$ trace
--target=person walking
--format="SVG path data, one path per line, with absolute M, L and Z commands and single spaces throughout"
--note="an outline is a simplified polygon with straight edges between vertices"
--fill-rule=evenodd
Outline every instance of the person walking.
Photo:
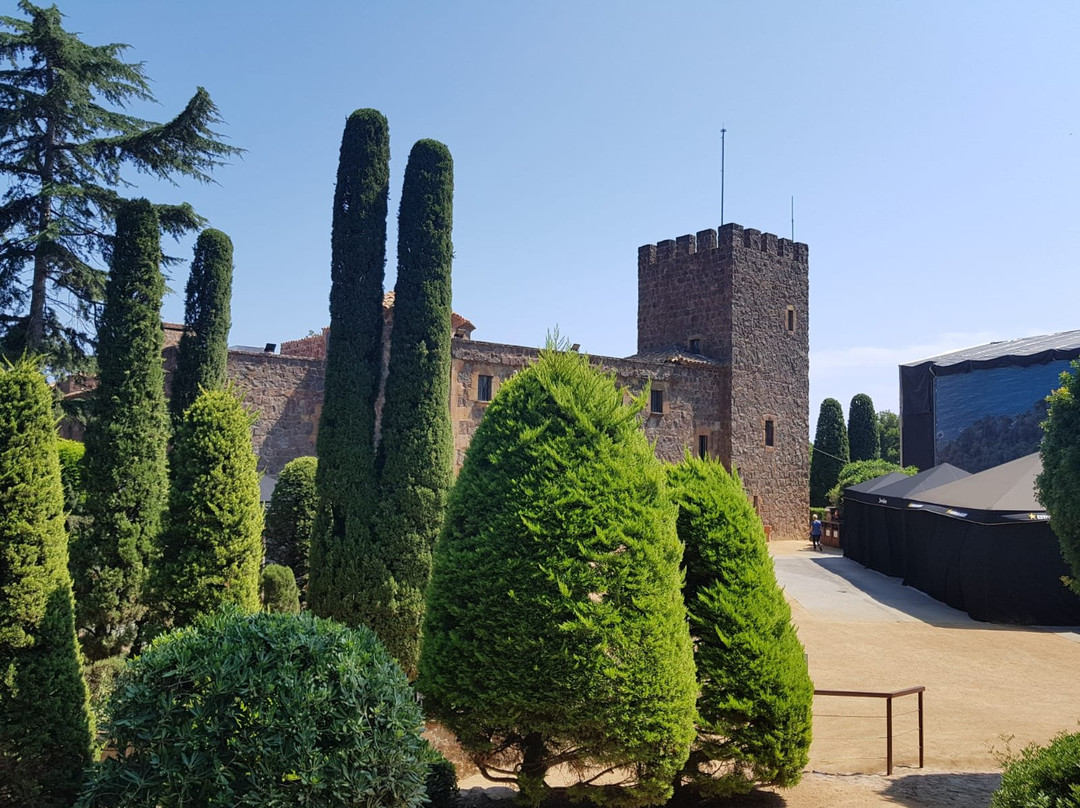
M 822 536 L 822 524 L 818 514 L 814 512 L 811 527 L 810 537 L 813 549 L 822 550 L 821 538 Z

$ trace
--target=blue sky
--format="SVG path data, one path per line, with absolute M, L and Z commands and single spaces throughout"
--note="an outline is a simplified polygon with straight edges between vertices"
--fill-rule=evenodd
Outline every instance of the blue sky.
M 897 364 L 988 341 L 1079 328 L 1080 58 L 1080 5 L 1073 2 L 544 2 L 247 2 L 82 0 L 61 3 L 69 27 L 91 43 L 128 42 L 127 58 L 144 62 L 160 105 L 133 111 L 161 121 L 176 113 L 198 85 L 206 86 L 227 120 L 221 131 L 247 154 L 217 172 L 214 186 L 143 187 L 156 200 L 187 200 L 235 241 L 232 344 L 258 345 L 297 338 L 328 323 L 330 215 L 338 148 L 345 118 L 354 108 L 376 107 L 390 119 L 393 220 L 407 152 L 419 137 L 445 141 L 455 157 L 454 308 L 477 324 L 476 339 L 538 346 L 553 326 L 590 353 L 625 357 L 636 350 L 636 256 L 638 246 L 720 224 L 720 128 L 727 127 L 725 220 L 790 237 L 793 195 L 796 239 L 809 244 L 811 276 L 811 426 L 826 395 L 847 404 L 855 393 L 869 393 L 878 409 L 898 409 Z M 173 274 L 165 318 L 182 321 L 186 268 Z M 392 220 L 386 284 L 393 288 L 395 235 Z

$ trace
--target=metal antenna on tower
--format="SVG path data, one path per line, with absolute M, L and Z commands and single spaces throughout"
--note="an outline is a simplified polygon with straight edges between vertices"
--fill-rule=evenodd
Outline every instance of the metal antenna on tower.
M 725 160 L 725 141 L 726 129 L 722 125 L 721 134 L 722 141 L 721 168 L 721 212 L 720 223 L 722 227 L 724 223 L 724 182 Z

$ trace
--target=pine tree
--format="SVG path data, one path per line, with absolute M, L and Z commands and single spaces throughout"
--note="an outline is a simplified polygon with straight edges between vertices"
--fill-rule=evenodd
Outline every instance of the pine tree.
M 537 361 L 504 384 L 477 429 L 452 492 L 436 552 L 424 626 L 419 685 L 427 708 L 447 723 L 483 770 L 516 778 L 524 800 L 535 806 L 545 795 L 544 774 L 554 765 L 629 767 L 630 781 L 624 789 L 575 785 L 572 795 L 623 805 L 655 805 L 670 796 L 673 778 L 685 761 L 693 734 L 695 687 L 692 656 L 681 592 L 680 549 L 663 471 L 636 419 L 646 399 L 626 405 L 612 378 L 590 367 L 587 357 L 555 350 L 550 344 Z
M 0 59 L 9 66 L 0 84 L 4 137 L 0 139 L 0 171 L 6 178 L 6 191 L 0 213 L 0 304 L 5 315 L 0 321 L 3 346 L 8 354 L 45 353 L 50 367 L 75 367 L 83 360 L 106 279 L 101 260 L 112 250 L 112 223 L 125 199 L 120 195 L 125 167 L 166 180 L 186 176 L 200 182 L 210 182 L 211 171 L 240 150 L 223 143 L 213 128 L 221 119 L 206 90 L 199 88 L 180 114 L 163 125 L 123 113 L 127 105 L 154 100 L 142 64 L 125 62 L 120 57 L 128 46 L 117 44 L 90 46 L 63 28 L 63 16 L 55 5 L 44 9 L 22 0 L 17 5 L 27 19 L 0 16 Z M 174 236 L 202 226 L 203 220 L 187 203 L 156 206 L 163 229 Z
M 448 148 L 434 140 L 421 140 L 413 146 L 405 172 L 398 226 L 398 266 L 391 347 L 377 459 L 379 501 L 373 537 L 389 575 L 382 589 L 375 591 L 366 622 L 410 676 L 415 678 L 425 591 L 429 582 L 432 550 L 442 524 L 453 467 L 453 438 L 449 407 L 451 362 L 451 298 L 453 165 Z
M 827 501 L 828 492 L 836 485 L 841 469 L 849 460 L 849 447 L 847 431 L 845 427 L 842 407 L 836 399 L 826 398 L 821 405 L 816 430 L 810 472 L 810 502 L 812 507 L 823 507 Z
M 319 511 L 313 530 L 309 566 L 308 603 L 316 614 L 356 626 L 365 621 L 366 592 L 385 578 L 385 572 L 371 543 L 371 522 L 375 505 L 375 464 L 374 433 L 375 404 L 381 375 L 382 343 L 382 306 L 389 177 L 389 136 L 386 118 L 375 110 L 361 109 L 349 115 L 341 145 L 332 227 L 331 260 L 330 326 L 323 405 L 317 438 Z
M 72 590 L 68 570 L 62 487 L 50 390 L 35 364 L 25 360 L 0 371 L 0 476 L 3 492 L 0 502 L 0 806 L 69 806 L 78 792 L 84 768 L 90 763 L 93 727 L 74 629 Z
M 1036 482 L 1038 496 L 1050 517 L 1050 525 L 1060 544 L 1062 553 L 1073 575 L 1067 582 L 1072 590 L 1080 595 L 1080 497 L 1077 493 L 1080 489 L 1080 362 L 1073 361 L 1072 372 L 1061 373 L 1061 386 L 1049 396 L 1049 415 L 1043 425 L 1044 433 L 1040 451 L 1043 469 Z
M 147 576 L 148 558 L 157 539 L 167 496 L 166 450 L 168 423 L 163 390 L 161 303 L 165 283 L 159 268 L 160 236 L 157 214 L 146 199 L 125 203 L 117 217 L 116 243 L 98 338 L 99 385 L 94 398 L 94 416 L 86 430 L 86 511 L 89 521 L 71 548 L 79 628 L 88 657 L 98 659 L 120 653 L 135 641 L 138 622 L 146 612 L 141 593 Z
M 880 443 L 878 429 L 878 421 L 872 400 L 867 394 L 857 394 L 852 398 L 849 408 L 847 431 L 849 440 L 851 461 L 874 460 L 880 458 Z
M 186 287 L 185 328 L 180 340 L 176 371 L 173 376 L 170 404 L 173 424 L 178 425 L 184 413 L 198 397 L 200 389 L 211 390 L 222 389 L 226 382 L 233 260 L 232 242 L 227 235 L 218 230 L 206 229 L 200 234 L 195 247 L 194 258 Z
M 266 558 L 270 562 L 286 566 L 292 569 L 297 581 L 303 586 L 307 579 L 308 571 L 308 558 L 312 528 L 315 518 L 317 503 L 315 480 L 318 460 L 314 457 L 307 456 L 296 458 L 285 465 L 278 477 L 265 518 L 264 542 Z
M 697 738 L 681 777 L 697 797 L 723 797 L 748 791 L 756 784 L 797 785 L 809 755 L 813 690 L 802 646 L 791 623 L 791 611 L 775 578 L 761 521 L 747 498 L 737 474 L 727 472 L 717 461 L 689 457 L 669 474 L 675 499 L 679 505 L 678 536 L 685 545 L 685 598 L 691 621 L 699 686 Z
M 185 413 L 174 439 L 167 525 L 160 540 L 161 557 L 153 573 L 153 599 L 169 627 L 188 626 L 197 616 L 215 611 L 223 604 L 234 604 L 249 612 L 258 611 L 263 522 L 258 473 L 249 431 L 255 417 L 248 413 L 231 389 L 204 391 Z

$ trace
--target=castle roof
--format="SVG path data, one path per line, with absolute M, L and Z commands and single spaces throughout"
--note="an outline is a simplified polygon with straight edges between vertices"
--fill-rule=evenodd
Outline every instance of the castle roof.
M 695 354 L 678 345 L 674 345 L 662 348 L 651 349 L 632 355 L 628 359 L 648 362 L 680 364 L 685 365 L 722 365 L 722 362 L 699 354 Z

